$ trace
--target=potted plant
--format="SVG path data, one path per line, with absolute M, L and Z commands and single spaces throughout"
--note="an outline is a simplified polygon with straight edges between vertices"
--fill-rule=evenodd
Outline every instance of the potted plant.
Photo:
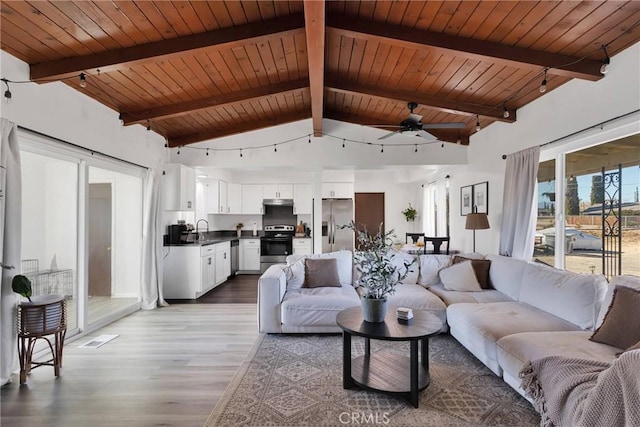
M 243 223 L 238 223 L 236 224 L 237 236 L 240 237 L 241 237 L 241 231 L 244 226 Z
M 402 211 L 403 216 L 404 215 L 407 222 L 412 221 L 414 221 L 417 215 L 417 210 L 411 206 L 410 202 L 409 205 L 406 209 Z
M 354 253 L 354 263 L 358 274 L 353 284 L 360 292 L 364 320 L 373 323 L 383 322 L 386 315 L 387 305 L 387 296 L 394 293 L 396 285 L 408 274 L 409 268 L 415 261 L 410 262 L 403 261 L 404 267 L 400 267 L 393 259 L 396 253 L 393 247 L 393 230 L 383 233 L 381 223 L 377 233 L 372 236 L 366 228 L 358 229 L 353 221 L 348 224 L 339 227 L 352 229 L 356 233 L 357 249 Z

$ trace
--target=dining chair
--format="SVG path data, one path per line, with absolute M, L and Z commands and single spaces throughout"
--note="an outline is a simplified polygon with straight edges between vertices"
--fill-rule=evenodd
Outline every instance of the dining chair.
M 411 238 L 412 243 L 415 244 L 418 242 L 421 237 L 422 237 L 424 241 L 424 233 L 406 233 L 405 242 L 406 243 L 407 243 L 409 238 Z
M 449 245 L 450 237 L 428 237 L 424 236 L 425 246 L 425 254 L 426 252 L 426 243 L 431 242 L 433 246 L 433 254 L 441 254 L 441 247 L 443 243 L 446 243 L 446 250 L 445 254 L 449 255 Z

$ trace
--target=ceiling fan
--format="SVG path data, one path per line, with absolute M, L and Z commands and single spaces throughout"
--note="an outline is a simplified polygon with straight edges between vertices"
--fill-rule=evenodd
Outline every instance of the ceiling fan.
M 395 125 L 380 125 L 375 127 L 398 127 L 399 129 L 382 136 L 378 140 L 385 139 L 397 134 L 401 134 L 411 136 L 419 136 L 429 141 L 436 141 L 438 138 L 425 130 L 426 129 L 461 129 L 465 127 L 465 123 L 460 122 L 440 123 L 421 123 L 422 117 L 423 116 L 412 113 L 418 104 L 414 102 L 408 102 L 407 106 L 410 111 L 409 117 L 402 121 L 399 126 Z

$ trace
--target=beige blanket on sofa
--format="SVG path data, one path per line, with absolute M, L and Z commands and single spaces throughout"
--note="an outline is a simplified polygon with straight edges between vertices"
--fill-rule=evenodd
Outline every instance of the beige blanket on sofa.
M 596 361 L 552 356 L 541 358 L 530 362 L 520 371 L 521 386 L 528 396 L 534 400 L 534 405 L 541 416 L 541 426 L 548 427 L 559 426 L 640 426 L 640 350 L 625 352 L 611 364 Z

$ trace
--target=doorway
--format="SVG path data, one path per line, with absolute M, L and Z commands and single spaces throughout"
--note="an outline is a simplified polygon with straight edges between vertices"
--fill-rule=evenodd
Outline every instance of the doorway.
M 88 238 L 89 255 L 88 264 L 88 297 L 112 297 L 112 259 L 111 255 L 112 241 L 112 185 L 108 183 L 90 183 L 88 194 L 88 221 L 89 225 Z
M 385 193 L 355 193 L 355 213 L 354 217 L 357 229 L 362 231 L 365 227 L 371 235 L 375 235 L 378 231 L 381 224 L 382 224 L 382 233 L 385 233 L 385 214 Z

